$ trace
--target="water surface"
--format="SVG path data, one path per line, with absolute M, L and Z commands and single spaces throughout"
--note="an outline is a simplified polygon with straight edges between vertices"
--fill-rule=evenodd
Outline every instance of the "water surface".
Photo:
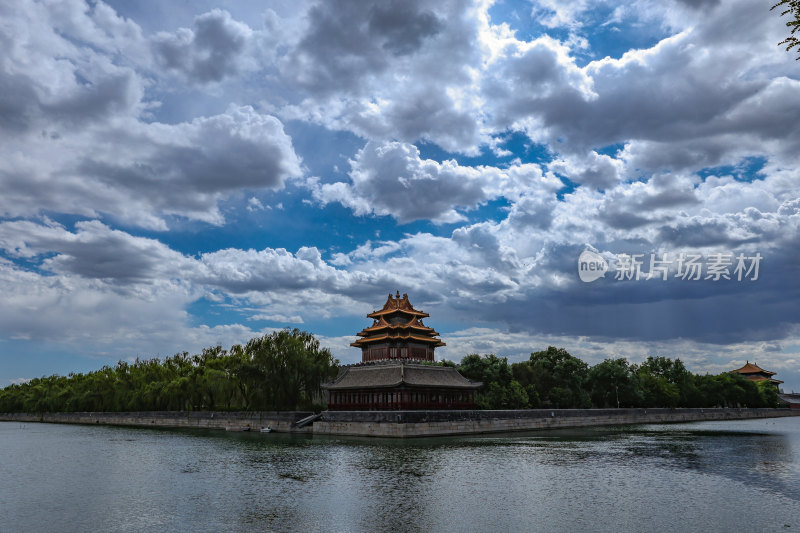
M 574 429 L 506 435 L 403 440 L 386 440 L 109 427 L 0 422 L 0 532 L 146 531 L 634 531 L 800 531 L 800 417 L 794 418 Z

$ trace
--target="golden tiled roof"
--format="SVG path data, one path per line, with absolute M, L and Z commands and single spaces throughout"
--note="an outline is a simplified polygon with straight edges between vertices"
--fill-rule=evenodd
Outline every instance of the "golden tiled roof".
M 410 304 L 407 294 L 400 295 L 398 290 L 394 298 L 390 293 L 386 302 L 381 310 L 368 314 L 367 317 L 372 318 L 377 318 L 386 315 L 399 312 L 402 314 L 414 315 L 421 318 L 430 316 L 428 314 L 417 310 Z
M 755 363 L 751 363 L 750 364 L 748 360 L 745 365 L 742 367 L 733 371 L 742 374 L 753 374 L 762 373 L 766 375 L 775 375 L 775 372 L 768 371 L 761 368 Z
M 409 322 L 411 323 L 396 324 L 378 323 L 366 328 L 357 334 L 359 336 L 365 337 L 380 331 L 389 330 L 408 329 L 412 329 L 420 331 L 427 335 L 440 335 L 431 328 L 423 325 L 417 322 Z
M 447 345 L 438 338 L 439 333 L 432 328 L 425 325 L 422 321 L 428 314 L 414 309 L 409 300 L 407 294 L 400 295 L 398 290 L 395 296 L 389 295 L 386 302 L 381 310 L 368 314 L 367 317 L 373 318 L 373 324 L 359 332 L 356 336 L 361 337 L 349 345 L 365 349 L 374 344 L 387 342 L 398 343 L 406 343 L 413 341 L 427 344 L 430 349 Z
M 431 344 L 435 347 L 445 346 L 446 344 L 437 338 L 420 336 L 411 334 L 405 335 L 397 334 L 399 335 L 391 335 L 387 334 L 374 337 L 362 338 L 350 344 L 350 346 L 359 347 L 366 345 L 388 340 L 392 341 L 399 340 L 409 341 L 411 340 Z

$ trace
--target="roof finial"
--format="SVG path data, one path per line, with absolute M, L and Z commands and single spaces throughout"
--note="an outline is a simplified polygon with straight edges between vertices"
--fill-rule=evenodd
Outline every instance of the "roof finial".
M 396 296 L 394 297 L 399 298 L 400 298 L 400 294 L 398 289 L 396 292 Z

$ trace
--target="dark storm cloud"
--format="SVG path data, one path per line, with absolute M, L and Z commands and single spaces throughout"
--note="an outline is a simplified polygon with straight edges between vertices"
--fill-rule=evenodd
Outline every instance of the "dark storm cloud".
M 132 110 L 138 102 L 141 95 L 141 88 L 135 74 L 130 69 L 114 69 L 108 72 L 95 73 L 92 79 L 46 96 L 40 96 L 45 91 L 36 80 L 26 74 L 13 74 L 0 70 L 0 131 L 5 130 L 11 133 L 21 133 L 42 128 L 67 127 L 81 127 L 94 122 L 102 122 L 114 115 L 123 114 Z
M 38 113 L 39 103 L 35 94 L 32 90 L 32 84 L 30 79 L 23 75 L 19 74 L 12 75 L 0 70 L 0 128 L 15 133 L 27 131 L 33 124 L 34 118 Z
M 538 263 L 533 273 L 559 271 L 576 281 L 561 287 L 543 285 L 506 299 L 499 304 L 477 303 L 465 297 L 452 306 L 455 313 L 480 319 L 505 323 L 514 331 L 612 339 L 651 341 L 680 338 L 694 341 L 726 344 L 785 338 L 795 325 L 793 309 L 800 293 L 795 266 L 800 258 L 798 247 L 763 249 L 758 280 L 688 281 L 674 278 L 674 271 L 668 280 L 615 280 L 612 272 L 592 283 L 577 282 L 577 261 L 583 246 L 560 246 L 549 248 L 544 259 Z
M 440 30 L 442 23 L 433 12 L 427 10 L 418 2 L 405 2 L 395 1 L 373 4 L 350 0 L 319 3 L 309 10 L 309 28 L 297 47 L 289 57 L 288 63 L 296 74 L 296 81 L 305 88 L 315 93 L 327 93 L 332 91 L 351 90 L 358 87 L 362 78 L 382 71 L 388 67 L 391 56 L 409 55 L 420 49 L 427 40 L 435 36 Z
M 177 71 L 185 75 L 189 79 L 203 83 L 220 81 L 225 77 L 238 73 L 240 58 L 245 50 L 247 40 L 251 33 L 248 27 L 233 20 L 227 11 L 216 9 L 195 18 L 193 29 L 182 28 L 173 34 L 160 32 L 153 38 L 153 49 L 159 63 L 167 69 Z
M 678 247 L 703 247 L 724 246 L 733 247 L 747 243 L 757 243 L 761 241 L 761 236 L 737 237 L 733 227 L 729 224 L 718 220 L 711 220 L 695 219 L 687 222 L 682 222 L 672 226 L 664 226 L 658 230 L 658 241 Z
M 712 9 L 717 6 L 720 2 L 720 0 L 677 0 L 678 3 L 683 4 L 690 7 L 694 9 Z
M 611 211 L 605 211 L 601 213 L 600 219 L 613 228 L 627 230 L 638 228 L 658 221 L 631 212 Z
M 611 48 L 589 35 L 600 22 L 591 3 L 555 8 L 543 31 L 552 33 L 532 40 L 486 2 L 315 2 L 310 7 L 282 4 L 266 23 L 267 31 L 253 30 L 257 8 L 235 6 L 236 19 L 220 9 L 196 16 L 193 4 L 169 5 L 160 21 L 141 7 L 130 10 L 137 22 L 121 18 L 103 3 L 19 1 L 0 5 L 0 188 L 0 228 L 0 286 L 3 332 L 66 331 L 87 339 L 113 331 L 112 338 L 183 337 L 187 331 L 214 330 L 203 322 L 229 320 L 239 335 L 250 331 L 234 323 L 257 306 L 270 316 L 317 318 L 327 309 L 355 312 L 329 303 L 356 301 L 377 305 L 388 290 L 408 291 L 415 302 L 435 302 L 452 328 L 490 325 L 485 349 L 504 344 L 503 331 L 634 341 L 645 349 L 653 340 L 762 343 L 773 351 L 779 339 L 796 340 L 797 263 L 797 157 L 800 146 L 800 87 L 792 63 L 776 46 L 780 21 L 753 0 L 717 2 L 639 3 L 613 11 L 613 27 L 641 39 L 669 37 L 648 48 L 618 53 L 628 34 Z M 587 244 L 606 252 L 644 253 L 713 247 L 728 251 L 763 249 L 762 277 L 757 282 L 615 281 L 608 277 L 587 285 L 576 280 L 577 257 Z M 378 215 L 366 224 L 346 219 L 320 241 L 317 225 L 280 238 L 296 243 L 294 247 L 243 250 L 216 239 L 235 234 L 246 222 L 282 224 L 276 202 L 286 202 L 288 216 L 317 221 L 341 209 L 314 213 L 319 204 L 339 202 L 357 215 Z M 189 233 L 226 222 L 220 205 L 244 211 L 247 197 L 265 207 L 210 233 L 202 256 L 178 253 L 197 242 L 180 231 L 164 237 L 174 247 L 109 227 L 113 222 L 167 232 L 174 215 Z M 694 172 L 710 165 L 726 168 L 756 154 L 764 161 L 757 180 L 748 184 L 723 175 L 699 177 Z M 431 150 L 482 156 L 483 166 L 468 166 L 460 156 L 425 159 L 414 144 L 423 138 Z M 191 304 L 203 293 L 226 303 L 225 315 L 211 318 Z M 302 124 L 298 154 L 276 116 Z M 305 173 L 307 188 L 265 193 Z M 40 217 L 43 212 L 58 220 L 94 218 L 65 228 Z M 538 156 L 554 159 L 543 176 L 539 165 L 520 162 Z M 253 226 L 236 243 L 264 242 Z M 170 31 L 142 36 L 137 24 Z M 311 178 L 300 158 L 315 159 Z M 463 225 L 432 228 L 425 221 Z M 611 49 L 617 57 L 592 61 Z M 643 22 L 658 28 L 639 32 Z
M 374 5 L 370 10 L 368 21 L 369 33 L 373 36 L 380 36 L 383 40 L 382 47 L 396 55 L 404 55 L 412 53 L 421 47 L 425 39 L 437 34 L 441 30 L 442 23 L 431 11 L 419 11 L 419 4 L 410 3 L 404 0 L 391 0 Z

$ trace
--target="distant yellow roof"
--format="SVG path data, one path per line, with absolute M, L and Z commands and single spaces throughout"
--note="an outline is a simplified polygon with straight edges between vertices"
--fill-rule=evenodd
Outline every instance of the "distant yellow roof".
M 751 363 L 748 361 L 745 365 L 740 368 L 733 371 L 742 374 L 755 374 L 762 373 L 768 375 L 775 375 L 775 372 L 768 371 L 761 368 L 755 363 Z

